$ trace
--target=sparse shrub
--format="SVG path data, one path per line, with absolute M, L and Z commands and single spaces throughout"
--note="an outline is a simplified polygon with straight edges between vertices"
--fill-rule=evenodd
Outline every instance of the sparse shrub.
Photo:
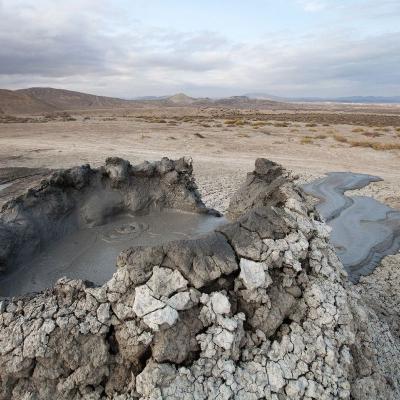
M 352 132 L 357 133 L 365 132 L 364 131 L 364 129 L 359 127 L 355 128 L 354 129 L 353 127 Z
M 203 126 L 202 127 L 206 128 L 210 128 L 211 126 L 208 124 L 204 123 L 199 125 Z
M 334 139 L 339 142 L 343 143 L 347 143 L 348 141 L 349 140 L 345 137 L 341 135 L 337 134 L 335 136 L 334 134 Z
M 323 134 L 320 134 L 315 137 L 317 139 L 326 139 L 327 137 L 327 136 Z
M 351 146 L 356 147 L 371 148 L 375 150 L 385 151 L 386 150 L 400 150 L 400 144 L 396 143 L 382 143 L 366 141 L 352 141 L 350 142 Z
M 194 133 L 194 136 L 196 136 L 202 139 L 206 138 L 205 137 L 205 136 L 199 133 Z
M 169 136 L 168 139 L 171 140 L 177 140 L 177 138 L 173 136 Z
M 254 128 L 263 127 L 267 125 L 267 123 L 263 121 L 256 121 L 252 123 L 252 125 Z
M 307 127 L 312 127 L 310 128 L 314 127 L 317 127 L 319 125 L 315 123 L 308 123 L 304 126 Z
M 250 136 L 248 134 L 244 133 L 239 133 L 237 136 L 237 137 L 242 138 L 250 138 Z
M 364 132 L 361 134 L 367 137 L 373 137 L 373 138 L 382 136 L 382 134 L 378 132 Z
M 313 138 L 309 136 L 306 136 L 302 138 L 300 142 L 302 145 L 307 144 L 312 144 L 313 142 Z
M 274 123 L 273 126 L 279 128 L 289 127 L 289 124 L 285 122 L 276 122 L 278 123 Z
M 235 119 L 233 120 L 226 120 L 224 123 L 229 126 L 242 126 L 246 124 L 247 122 L 245 120 L 241 119 Z
M 83 121 L 87 121 L 91 119 L 89 116 L 85 116 L 83 119 Z

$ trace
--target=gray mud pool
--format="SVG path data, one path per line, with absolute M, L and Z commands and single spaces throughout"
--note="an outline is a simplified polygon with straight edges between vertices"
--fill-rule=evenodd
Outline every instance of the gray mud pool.
M 66 236 L 51 244 L 34 257 L 18 267 L 11 273 L 0 280 L 0 296 L 14 296 L 43 290 L 52 286 L 60 278 L 64 276 L 69 278 L 87 280 L 99 285 L 103 284 L 111 278 L 116 269 L 116 261 L 120 251 L 137 246 L 154 246 L 175 240 L 194 239 L 214 230 L 227 221 L 223 218 L 205 214 L 199 214 L 168 210 L 143 216 L 137 216 L 126 214 L 114 217 L 112 221 L 104 225 L 80 230 Z
M 317 209 L 322 217 L 332 228 L 330 240 L 349 275 L 349 279 L 353 282 L 358 282 L 361 275 L 369 275 L 382 259 L 387 255 L 396 253 L 400 248 L 400 211 L 394 210 L 370 197 L 360 196 L 350 197 L 345 194 L 346 191 L 362 188 L 373 182 L 382 180 L 378 177 L 369 175 L 346 172 L 336 172 L 303 186 L 305 192 L 316 197 L 320 200 Z

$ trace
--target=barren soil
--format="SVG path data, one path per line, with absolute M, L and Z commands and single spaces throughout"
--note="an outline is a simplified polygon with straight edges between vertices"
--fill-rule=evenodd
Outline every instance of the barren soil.
M 329 171 L 352 171 L 381 176 L 385 181 L 373 184 L 363 191 L 394 207 L 400 208 L 400 148 L 400 128 L 396 125 L 386 125 L 387 118 L 400 119 L 398 114 L 375 114 L 331 112 L 323 113 L 267 113 L 232 110 L 228 111 L 177 108 L 171 109 L 162 108 L 148 110 L 135 110 L 103 114 L 99 113 L 72 115 L 76 121 L 48 120 L 48 122 L 0 123 L 0 167 L 13 167 L 56 168 L 88 163 L 98 166 L 107 156 L 119 156 L 136 163 L 146 160 L 156 160 L 163 156 L 175 158 L 185 155 L 193 157 L 197 181 L 206 202 L 223 212 L 226 208 L 229 197 L 252 168 L 255 157 L 265 157 L 280 163 L 297 174 L 305 181 Z M 394 149 L 379 150 L 369 147 L 355 146 L 353 142 L 367 144 L 391 145 Z M 360 122 L 365 124 L 326 123 L 326 120 Z M 318 116 L 320 123 L 314 122 Z M 371 120 L 377 125 L 370 125 Z M 294 122 L 298 120 L 310 122 Z

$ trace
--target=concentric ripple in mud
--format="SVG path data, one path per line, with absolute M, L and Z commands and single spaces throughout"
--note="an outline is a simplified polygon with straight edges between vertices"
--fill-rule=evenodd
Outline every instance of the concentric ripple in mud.
M 31 260 L 27 260 L 18 268 L 14 272 L 0 280 L 0 296 L 13 296 L 33 292 L 37 292 L 53 286 L 58 279 L 64 276 L 71 278 L 88 280 L 100 285 L 109 280 L 116 270 L 115 266 L 117 257 L 121 251 L 130 247 L 159 245 L 170 241 L 195 238 L 213 230 L 227 221 L 225 219 L 203 214 L 189 213 L 168 210 L 170 211 L 156 212 L 143 216 L 134 216 L 130 214 L 120 215 L 105 225 L 82 229 L 66 236 L 61 240 L 50 245 Z

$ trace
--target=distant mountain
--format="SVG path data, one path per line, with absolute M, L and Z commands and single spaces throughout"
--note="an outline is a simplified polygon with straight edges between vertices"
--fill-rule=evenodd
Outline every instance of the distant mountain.
M 36 87 L 25 89 L 17 90 L 16 93 L 25 94 L 48 105 L 53 108 L 64 110 L 99 109 L 104 108 L 123 107 L 129 105 L 129 101 L 121 99 L 109 97 L 93 95 L 69 90 L 49 88 Z
M 0 89 L 0 114 L 31 114 L 47 112 L 53 111 L 57 108 L 25 93 L 2 89 Z
M 166 99 L 169 102 L 174 104 L 183 105 L 189 105 L 195 103 L 198 99 L 193 98 L 186 95 L 182 93 L 178 93 Z
M 249 93 L 242 95 L 249 98 L 249 99 L 266 100 L 272 100 L 281 101 L 285 99 L 282 97 L 277 96 L 265 93 Z
M 400 104 L 400 96 L 393 96 L 389 97 L 381 96 L 361 96 L 327 97 L 281 97 L 269 94 L 263 93 L 251 93 L 243 95 L 255 100 L 270 100 L 284 102 L 322 102 L 345 103 L 368 104 Z
M 383 104 L 381 103 L 390 104 L 400 104 L 400 96 L 393 96 L 389 97 L 381 96 L 352 96 L 348 97 L 345 97 L 337 98 L 331 101 L 343 102 L 352 103 L 366 103 Z

